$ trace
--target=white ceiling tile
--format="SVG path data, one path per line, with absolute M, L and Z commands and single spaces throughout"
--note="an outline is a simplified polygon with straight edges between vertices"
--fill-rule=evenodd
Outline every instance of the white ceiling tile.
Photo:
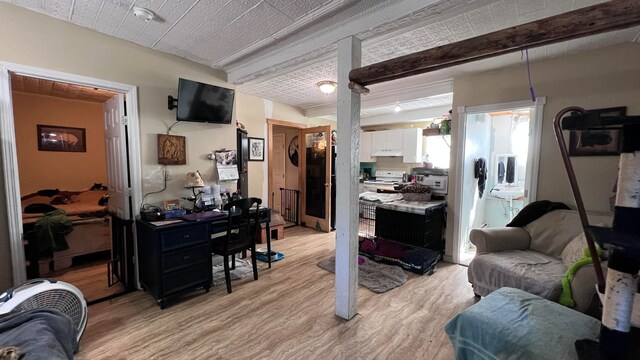
M 135 17 L 132 12 L 128 12 L 114 35 L 132 41 L 136 41 L 139 35 L 150 25 L 161 22 L 160 21 L 146 22 Z M 146 8 L 156 13 L 156 16 L 160 17 L 159 13 L 162 11 L 162 7 L 166 0 L 144 0 L 142 1 L 138 0 L 135 5 L 141 7 Z M 165 21 L 163 18 L 161 21 Z
M 518 9 L 518 15 L 522 15 L 533 12 L 537 12 L 545 9 L 545 0 L 516 0 L 516 5 Z
M 606 2 L 608 0 L 575 0 L 575 9 L 595 5 L 597 4 Z
M 305 15 L 306 13 L 304 10 L 293 3 L 285 7 L 281 8 L 280 9 L 281 12 L 290 18 L 294 20 L 298 19 Z
M 507 0 L 503 1 L 500 1 L 490 5 L 494 20 L 498 29 L 501 29 L 513 26 L 518 23 L 518 10 L 514 0 Z
M 465 14 L 460 15 L 456 16 L 449 19 L 445 22 L 446 25 L 457 42 L 468 38 L 473 37 L 473 30 L 470 23 Z
M 105 0 L 87 0 L 85 1 L 76 1 L 74 6 L 71 20 L 72 22 L 85 27 L 93 28 L 93 26 L 101 9 L 102 5 Z
M 482 34 L 492 32 L 497 30 L 495 21 L 494 21 L 490 6 L 485 6 L 474 10 L 470 11 L 466 14 L 468 20 L 476 36 Z
M 308 13 L 318 8 L 321 4 L 318 2 L 314 0 L 299 0 L 295 1 L 295 2 L 298 7 L 299 7 L 304 11 Z
M 103 33 L 110 35 L 114 35 L 120 24 L 124 21 L 125 17 L 129 12 L 134 0 L 129 1 L 105 1 L 104 4 L 95 24 L 94 29 Z
M 71 12 L 71 8 L 72 0 L 49 0 L 43 2 L 44 8 L 44 12 L 56 18 L 64 20 L 68 20 Z

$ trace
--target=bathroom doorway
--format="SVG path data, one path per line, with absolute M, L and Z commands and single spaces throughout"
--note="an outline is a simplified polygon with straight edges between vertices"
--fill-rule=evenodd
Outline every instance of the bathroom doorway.
M 460 128 L 458 138 L 461 150 L 458 162 L 459 174 L 457 184 L 458 194 L 455 206 L 459 215 L 456 229 L 457 263 L 468 264 L 475 254 L 475 246 L 468 240 L 471 229 L 491 227 L 505 227 L 525 205 L 535 200 L 536 193 L 543 98 L 539 98 L 535 104 L 530 101 L 469 108 L 459 114 Z

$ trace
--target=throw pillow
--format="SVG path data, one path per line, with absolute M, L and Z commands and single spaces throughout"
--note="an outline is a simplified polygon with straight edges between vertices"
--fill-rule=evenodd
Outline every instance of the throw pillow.
M 564 265 L 568 268 L 572 266 L 578 260 L 583 257 L 583 248 L 587 247 L 587 243 L 586 238 L 584 232 L 583 232 L 573 238 L 565 248 L 562 252 L 561 258 Z

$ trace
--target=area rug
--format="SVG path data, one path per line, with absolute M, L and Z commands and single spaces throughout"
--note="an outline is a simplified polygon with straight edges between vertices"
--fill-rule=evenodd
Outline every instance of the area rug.
M 376 293 L 383 293 L 404 284 L 407 280 L 407 276 L 401 267 L 377 263 L 365 257 L 359 257 L 358 264 L 358 284 Z M 335 272 L 335 257 L 331 257 L 317 262 L 317 266 L 333 273 Z
M 230 271 L 231 280 L 237 280 L 253 276 L 253 270 L 251 262 L 244 260 L 236 258 L 236 265 L 235 269 Z M 225 276 L 224 267 L 223 262 L 212 266 L 212 285 L 215 286 L 221 285 L 226 283 Z

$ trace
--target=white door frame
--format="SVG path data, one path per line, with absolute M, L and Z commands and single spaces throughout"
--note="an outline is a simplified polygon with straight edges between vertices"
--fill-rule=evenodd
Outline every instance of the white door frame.
M 4 191 L 11 253 L 13 278 L 14 286 L 26 282 L 26 273 L 23 242 L 22 237 L 22 217 L 18 168 L 13 107 L 10 78 L 10 74 L 15 74 L 100 88 L 126 94 L 126 108 L 128 125 L 129 157 L 129 165 L 133 214 L 138 213 L 142 197 L 139 117 L 137 87 L 133 85 L 125 84 L 67 73 L 17 64 L 6 62 L 0 62 L 0 136 L 2 155 L 4 188 L 0 191 Z M 134 243 L 134 256 L 137 256 L 137 248 Z
M 457 153 L 455 158 L 456 164 L 456 177 L 455 181 L 456 197 L 453 214 L 453 222 L 454 226 L 452 256 L 454 263 L 460 263 L 460 251 L 462 227 L 461 219 L 463 184 L 463 179 L 465 174 L 464 163 L 465 145 L 467 121 L 467 115 L 497 111 L 518 108 L 535 107 L 535 118 L 530 119 L 533 121 L 528 148 L 528 155 L 525 180 L 525 194 L 529 202 L 536 201 L 537 194 L 540 153 L 540 146 L 542 131 L 544 105 L 546 104 L 546 97 L 541 96 L 536 98 L 535 104 L 530 100 L 518 101 L 488 105 L 472 106 L 459 106 L 457 109 L 459 127 L 457 133 Z

